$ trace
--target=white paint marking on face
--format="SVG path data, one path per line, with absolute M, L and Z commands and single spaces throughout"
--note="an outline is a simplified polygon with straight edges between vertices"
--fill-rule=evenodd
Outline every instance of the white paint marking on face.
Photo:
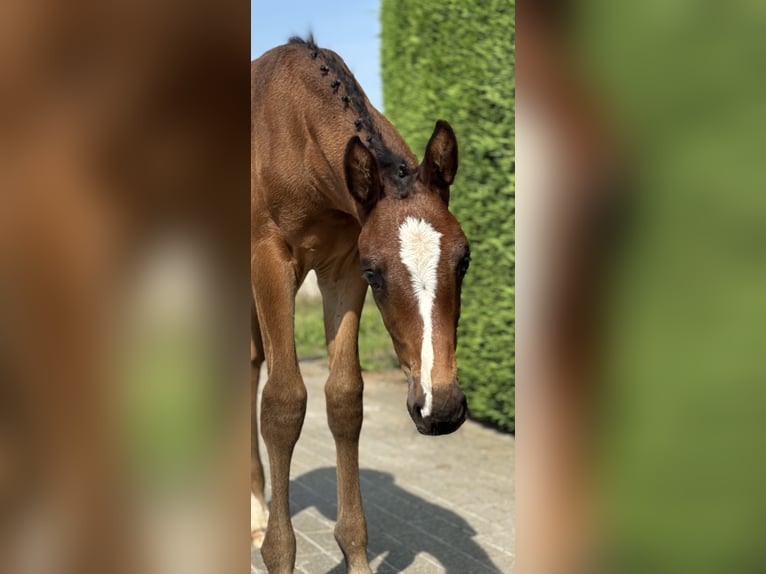
M 414 294 L 418 302 L 418 307 L 423 323 L 420 372 L 420 382 L 425 395 L 425 403 L 422 413 L 423 418 L 430 415 L 432 406 L 432 389 L 431 374 L 434 359 L 432 333 L 432 309 L 437 287 L 437 270 L 440 257 L 440 239 L 442 234 L 436 231 L 428 222 L 409 216 L 399 227 L 400 255 L 402 261 L 409 271 Z

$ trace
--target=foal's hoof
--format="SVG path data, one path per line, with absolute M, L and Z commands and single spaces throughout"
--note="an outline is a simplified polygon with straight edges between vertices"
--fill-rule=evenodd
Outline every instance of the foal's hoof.
M 251 538 L 252 544 L 255 548 L 260 549 L 263 543 L 265 537 L 265 533 L 268 522 L 269 513 L 267 509 L 260 503 L 256 497 L 251 494 Z

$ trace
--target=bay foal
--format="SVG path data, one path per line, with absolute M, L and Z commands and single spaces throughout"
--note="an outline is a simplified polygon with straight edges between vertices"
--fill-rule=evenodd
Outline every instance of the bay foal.
M 309 41 L 295 38 L 251 63 L 251 209 L 252 285 L 254 295 L 252 385 L 253 409 L 253 528 L 259 528 L 258 518 L 264 516 L 263 473 L 258 453 L 255 402 L 259 367 L 265 358 L 269 376 L 262 394 L 261 426 L 270 461 L 272 500 L 262 555 L 270 572 L 292 572 L 295 560 L 295 537 L 290 520 L 288 490 L 291 455 L 302 428 L 306 405 L 306 390 L 299 371 L 294 340 L 294 297 L 308 270 L 315 269 L 322 297 L 330 373 L 325 388 L 328 423 L 337 446 L 338 513 L 335 534 L 349 572 L 370 572 L 366 554 L 367 533 L 359 486 L 358 443 L 362 422 L 363 383 L 359 363 L 357 341 L 360 315 L 369 283 L 409 383 L 407 408 L 418 430 L 424 434 L 447 434 L 457 429 L 466 418 L 466 400 L 458 384 L 455 354 L 461 283 L 469 262 L 468 242 L 455 217 L 448 211 L 449 193 L 458 165 L 457 139 L 447 122 L 438 121 L 421 164 L 391 124 L 373 108 L 340 56 Z

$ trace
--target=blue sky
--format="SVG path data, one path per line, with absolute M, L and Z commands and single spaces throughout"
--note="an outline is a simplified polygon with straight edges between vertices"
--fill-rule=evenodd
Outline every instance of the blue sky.
M 317 43 L 320 47 L 332 49 L 342 56 L 375 107 L 382 111 L 382 84 L 380 76 L 380 43 L 379 0 L 265 0 L 251 0 L 251 59 L 255 59 L 267 50 L 285 42 L 292 35 L 306 36 L 309 31 L 313 31 Z

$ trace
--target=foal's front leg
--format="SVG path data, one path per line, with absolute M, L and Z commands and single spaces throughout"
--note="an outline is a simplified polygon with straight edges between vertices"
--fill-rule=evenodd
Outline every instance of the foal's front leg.
M 265 349 L 268 377 L 262 393 L 261 420 L 262 435 L 268 451 L 272 494 L 271 507 L 266 534 L 261 551 L 265 564 L 271 574 L 292 573 L 295 564 L 296 542 L 290 519 L 289 502 L 289 472 L 292 453 L 301 431 L 306 409 L 306 389 L 298 367 L 294 338 L 294 299 L 297 287 L 294 269 L 286 246 L 277 239 L 253 243 L 252 278 L 256 307 Z
M 335 530 L 335 537 L 344 555 L 348 572 L 356 574 L 366 574 L 371 572 L 367 558 L 367 528 L 362 506 L 359 478 L 358 445 L 363 415 L 363 382 L 359 363 L 357 342 L 360 317 L 367 285 L 361 279 L 357 260 L 353 257 L 343 268 L 326 271 L 318 276 L 323 299 L 330 372 L 325 388 L 328 423 L 336 444 L 338 515 Z

